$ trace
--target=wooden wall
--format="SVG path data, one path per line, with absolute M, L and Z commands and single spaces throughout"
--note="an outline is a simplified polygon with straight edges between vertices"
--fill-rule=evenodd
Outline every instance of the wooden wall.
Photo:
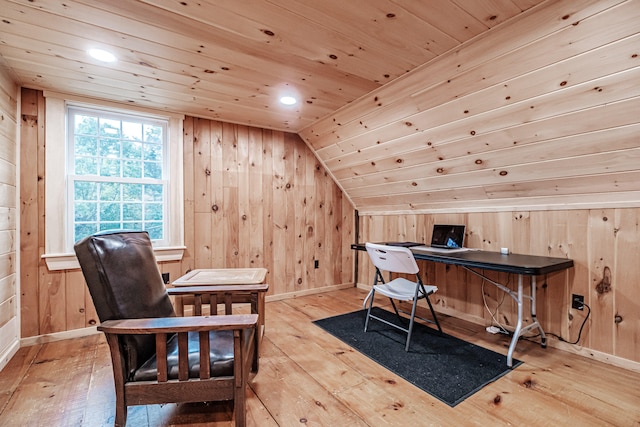
M 311 152 L 296 135 L 188 117 L 184 125 L 185 234 L 187 249 L 183 261 L 162 264 L 161 269 L 175 278 L 192 268 L 262 266 L 269 268 L 270 298 L 278 298 L 322 290 L 351 282 L 355 255 L 348 247 L 354 239 L 353 210 Z M 360 241 L 407 240 L 429 241 L 433 221 L 466 223 L 468 227 L 468 246 L 490 250 L 508 247 L 515 252 L 574 258 L 576 266 L 568 272 L 552 274 L 538 279 L 539 317 L 545 329 L 571 341 L 576 339 L 586 311 L 570 310 L 570 294 L 582 294 L 592 311 L 577 348 L 640 362 L 640 318 L 637 300 L 640 265 L 636 260 L 635 242 L 640 241 L 640 208 L 612 208 L 591 210 L 519 211 L 425 215 L 367 215 L 360 218 Z M 95 324 L 96 317 L 79 270 L 50 272 L 40 259 L 44 244 L 44 177 L 43 172 L 44 134 L 43 123 L 44 99 L 39 91 L 22 89 L 22 142 L 23 162 L 21 180 L 21 294 L 22 337 L 27 337 L 72 330 Z M 462 270 L 424 263 L 429 282 L 439 285 L 436 310 L 478 322 L 489 323 L 480 280 Z M 507 297 L 498 309 L 497 318 L 508 324 L 513 324 L 515 306 Z M 361 255 L 358 282 L 367 286 L 371 283 L 371 266 Z M 483 288 L 489 306 L 493 311 L 503 295 L 489 284 Z M 515 284 L 515 277 L 496 275 L 499 280 Z M 314 259 L 319 261 L 319 269 L 313 268 Z
M 16 204 L 18 175 L 17 166 L 17 136 L 18 88 L 6 70 L 0 64 L 0 370 L 18 348 L 19 331 L 17 283 L 18 283 L 17 263 Z
M 183 269 L 215 267 L 266 267 L 268 271 L 269 295 L 291 295 L 352 282 L 353 272 L 351 249 L 354 211 L 312 152 L 297 135 L 293 134 L 188 117 L 184 123 L 185 217 L 185 235 L 188 252 L 182 263 Z M 315 259 L 319 268 L 315 268 Z
M 281 132 L 187 117 L 184 124 L 185 256 L 182 261 L 161 263 L 160 268 L 174 280 L 193 268 L 266 267 L 269 271 L 267 279 L 270 284 L 269 298 L 279 298 L 312 292 L 341 285 L 353 286 L 353 255 L 348 247 L 353 239 L 354 211 L 309 149 L 297 135 Z M 46 177 L 44 173 L 44 99 L 41 92 L 23 88 L 22 123 L 23 152 L 27 153 L 22 162 L 23 180 L 21 188 L 22 217 L 21 221 L 22 337 L 30 337 L 78 329 L 96 324 L 97 317 L 80 270 L 49 271 L 40 257 L 44 250 L 44 202 Z M 319 268 L 314 269 L 314 260 L 318 260 Z
M 605 359 L 611 356 L 640 363 L 640 265 L 637 247 L 640 237 L 640 209 L 636 208 L 542 211 L 514 211 L 494 213 L 462 213 L 458 214 L 369 216 L 361 216 L 361 242 L 394 240 L 429 242 L 433 222 L 467 224 L 467 247 L 497 251 L 506 246 L 516 253 L 572 258 L 576 266 L 569 270 L 537 278 L 538 316 L 545 331 L 557 334 L 569 341 L 575 341 L 588 311 L 571 309 L 571 294 L 584 295 L 591 312 L 577 346 L 567 346 L 551 336 L 549 344 Z M 512 300 L 487 282 L 483 288 L 481 279 L 461 268 L 426 262 L 420 262 L 428 283 L 437 285 L 440 289 L 435 296 L 436 310 L 487 325 L 491 325 L 491 318 L 483 303 L 483 293 L 492 312 L 498 308 L 496 317 L 504 324 L 513 326 L 517 317 L 516 307 Z M 371 265 L 366 254 L 359 254 L 358 283 L 369 286 L 373 279 Z M 517 283 L 517 277 L 505 273 L 485 272 L 500 283 L 509 283 L 512 289 Z M 525 313 L 529 320 L 530 313 L 527 306 Z
M 640 2 L 616 0 L 577 0 L 569 1 L 547 1 L 448 52 L 307 127 L 299 134 L 311 145 L 358 210 L 365 214 L 460 212 L 597 208 L 607 206 L 640 206 L 640 184 L 638 136 L 640 131 L 640 32 Z
M 49 271 L 41 256 L 45 253 L 45 214 L 46 184 L 58 189 L 65 183 L 47 182 L 45 175 L 46 116 L 45 111 L 45 99 L 42 92 L 37 90 L 21 88 L 21 114 L 22 120 L 20 128 L 21 141 L 20 222 L 20 295 L 21 338 L 27 338 L 79 329 L 89 326 L 94 326 L 99 322 L 80 270 L 56 271 Z

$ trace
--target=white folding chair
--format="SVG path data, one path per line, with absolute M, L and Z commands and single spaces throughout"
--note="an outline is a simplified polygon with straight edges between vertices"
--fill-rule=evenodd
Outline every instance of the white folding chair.
M 376 270 L 373 286 L 363 305 L 366 306 L 367 300 L 369 301 L 364 331 L 367 332 L 369 321 L 372 318 L 406 332 L 407 336 L 405 351 L 408 351 L 415 317 L 429 323 L 434 323 L 440 332 L 442 331 L 431 302 L 429 296 L 437 291 L 437 286 L 425 286 L 420 278 L 418 266 L 412 253 L 408 248 L 370 243 L 365 243 L 366 249 Z M 374 299 L 376 292 L 386 296 L 389 298 L 397 316 L 402 320 L 401 312 L 410 315 L 408 328 L 391 322 L 371 314 Z M 431 320 L 416 316 L 417 301 L 422 298 L 426 299 L 433 317 Z M 402 277 L 398 277 L 385 283 L 382 271 L 393 273 L 415 274 L 416 278 L 415 282 Z M 394 300 L 413 302 L 411 313 L 398 309 Z

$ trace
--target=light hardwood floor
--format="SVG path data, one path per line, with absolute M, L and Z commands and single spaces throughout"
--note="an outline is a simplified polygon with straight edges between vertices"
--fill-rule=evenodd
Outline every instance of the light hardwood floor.
M 520 341 L 515 356 L 525 363 L 452 408 L 377 365 L 312 324 L 312 320 L 359 309 L 365 294 L 360 290 L 349 289 L 329 293 L 266 303 L 266 333 L 263 341 L 260 371 L 252 381 L 248 396 L 248 424 L 255 426 L 479 426 L 524 425 L 640 426 L 640 373 L 632 372 L 551 348 L 543 349 L 536 343 Z M 0 374 L 0 426 L 93 426 L 112 425 L 115 405 L 108 348 L 101 334 L 88 337 L 22 348 Z M 232 426 L 228 404 L 168 404 L 130 407 L 128 426 Z M 506 354 L 508 337 L 487 334 L 483 327 L 445 316 L 440 316 L 445 332 Z

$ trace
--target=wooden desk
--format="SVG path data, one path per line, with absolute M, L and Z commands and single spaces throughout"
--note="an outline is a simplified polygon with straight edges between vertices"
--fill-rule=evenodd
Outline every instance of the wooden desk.
M 474 250 L 459 252 L 435 252 L 425 246 L 418 245 L 409 247 L 414 256 L 418 260 L 424 260 L 460 266 L 499 288 L 515 300 L 517 304 L 517 322 L 509 348 L 507 356 L 507 366 L 512 367 L 513 354 L 519 338 L 525 333 L 534 328 L 538 329 L 541 337 L 541 347 L 546 348 L 546 336 L 536 317 L 536 276 L 572 268 L 574 264 L 572 259 L 518 254 L 504 254 L 497 252 Z M 518 290 L 514 291 L 502 284 L 496 282 L 482 274 L 478 269 L 512 273 L 518 275 Z M 525 299 L 529 299 L 532 322 L 523 328 L 523 308 Z M 530 290 L 527 295 L 524 291 L 524 276 L 530 276 Z M 355 250 L 367 251 L 364 244 L 354 244 L 350 247 Z

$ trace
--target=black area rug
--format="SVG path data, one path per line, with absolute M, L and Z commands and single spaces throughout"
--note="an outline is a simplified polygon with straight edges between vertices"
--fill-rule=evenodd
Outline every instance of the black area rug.
M 488 384 L 510 372 L 510 368 L 506 364 L 506 356 L 456 338 L 416 322 L 414 326 L 409 352 L 405 352 L 406 333 L 373 319 L 370 320 L 368 331 L 364 332 L 366 309 L 354 312 L 315 321 L 317 325 L 381 365 L 452 407 L 458 404 Z M 398 322 L 397 316 L 393 313 L 374 307 L 374 314 L 389 321 Z M 514 368 L 523 362 L 513 359 Z

